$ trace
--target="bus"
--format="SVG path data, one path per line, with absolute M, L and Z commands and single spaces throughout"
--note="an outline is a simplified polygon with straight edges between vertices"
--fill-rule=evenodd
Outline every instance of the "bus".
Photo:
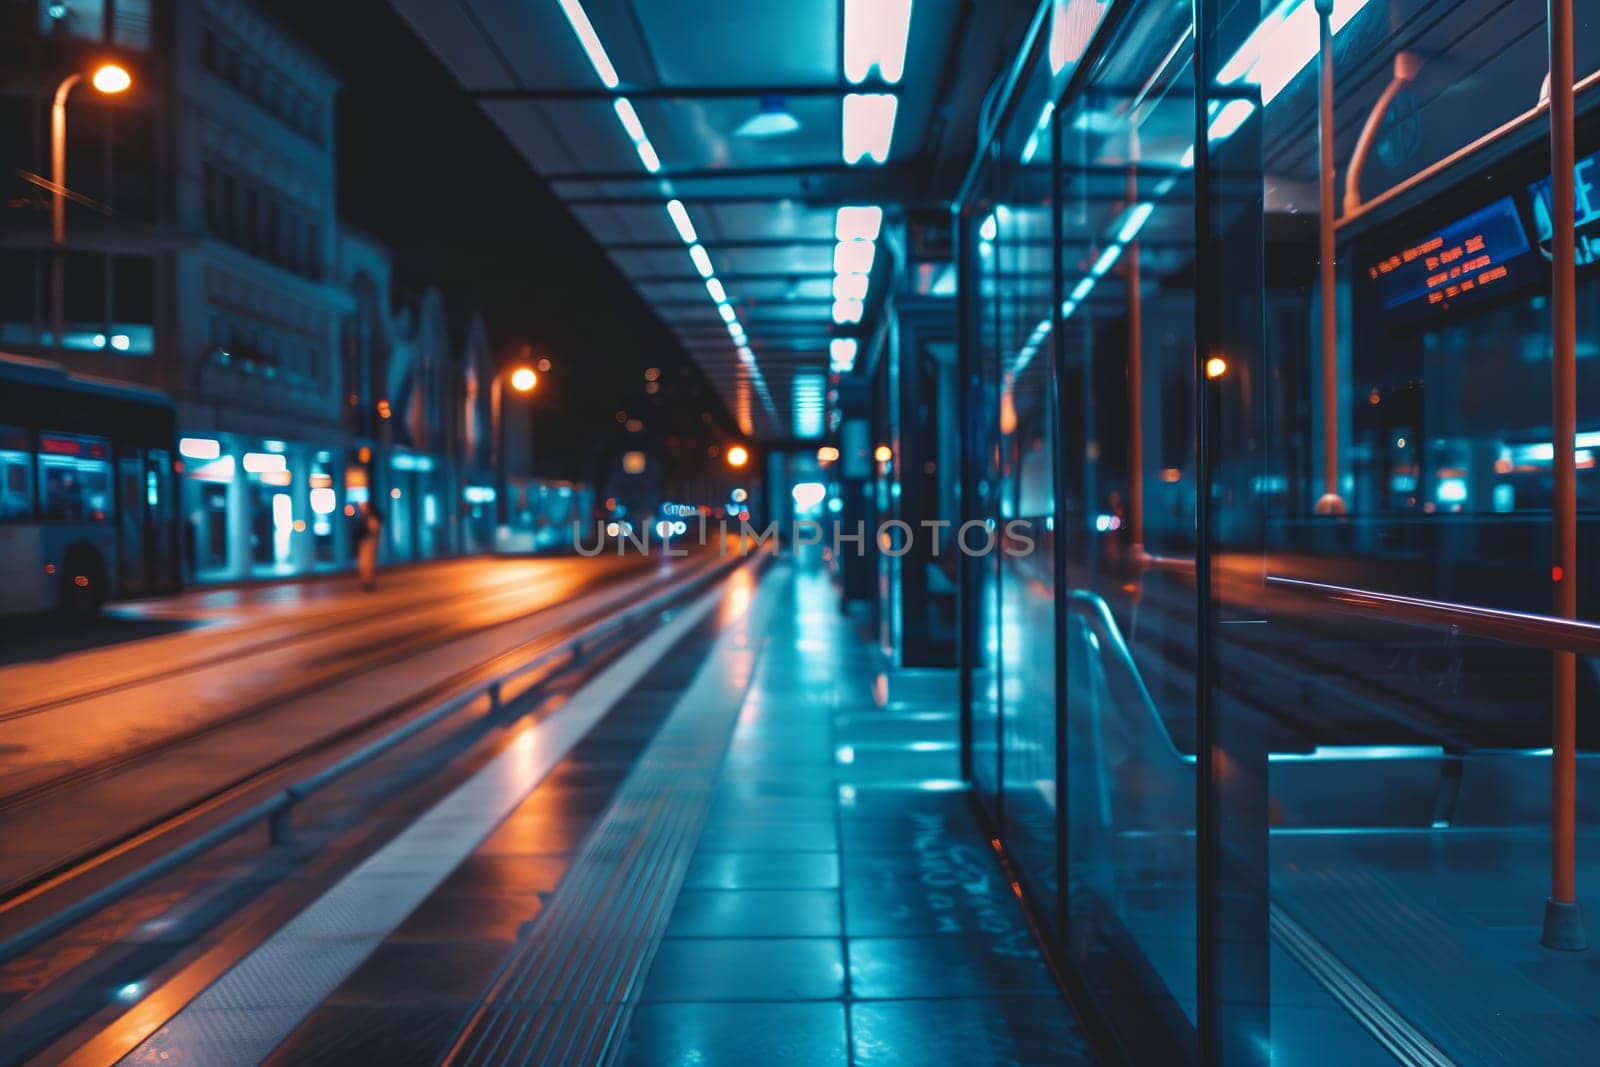
M 175 592 L 181 576 L 175 476 L 176 420 L 173 402 L 160 392 L 70 373 L 56 363 L 0 353 L 0 615 L 61 611 L 80 616 L 96 613 L 108 598 Z

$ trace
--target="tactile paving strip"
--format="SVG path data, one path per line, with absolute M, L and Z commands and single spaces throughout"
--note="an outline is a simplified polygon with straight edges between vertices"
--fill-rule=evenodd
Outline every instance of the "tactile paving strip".
M 448 796 L 245 957 L 127 1055 L 124 1064 L 248 1064 L 260 1062 L 391 933 L 605 715 L 622 695 L 727 595 L 721 587 L 701 597 L 671 621 L 643 639 L 578 692 L 559 712 L 530 729 Z M 739 571 L 731 581 L 754 580 L 754 575 Z
M 634 1000 L 662 938 L 708 813 L 722 760 L 756 664 L 757 649 L 776 592 L 771 582 L 793 580 L 786 570 L 774 572 L 743 618 L 726 632 L 593 831 L 530 934 L 506 959 L 447 1056 L 447 1062 L 467 1064 L 606 1063 L 617 1055 Z

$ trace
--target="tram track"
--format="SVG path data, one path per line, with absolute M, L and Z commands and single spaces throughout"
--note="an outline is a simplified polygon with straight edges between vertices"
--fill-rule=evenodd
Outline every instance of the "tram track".
M 141 686 L 174 678 L 226 662 L 237 662 L 244 658 L 268 655 L 328 635 L 352 623 L 366 620 L 374 614 L 373 605 L 364 604 L 350 608 L 337 608 L 317 614 L 323 621 L 296 629 L 297 618 L 272 618 L 230 625 L 221 636 L 227 641 L 247 638 L 253 633 L 274 628 L 291 628 L 286 634 L 253 642 L 247 651 L 228 648 L 187 659 L 181 662 L 24 704 L 0 708 L 0 722 L 17 720 L 134 689 Z M 461 592 L 437 594 L 427 592 L 403 597 L 398 602 L 375 605 L 387 613 L 413 610 L 424 605 L 434 609 L 467 603 L 512 590 L 492 591 L 479 588 Z M 524 597 L 551 583 L 545 579 L 536 586 L 521 585 L 514 588 Z M 607 573 L 602 581 L 606 583 L 630 573 L 626 567 Z
M 628 588 L 601 599 L 561 625 L 409 691 L 403 698 L 385 703 L 262 762 L 257 763 L 179 804 L 162 810 L 86 842 L 47 863 L 11 877 L 0 885 L 0 917 L 87 873 L 158 840 L 195 821 L 258 792 L 289 769 L 321 753 L 339 749 L 376 730 L 502 669 L 521 658 L 558 645 L 569 635 L 601 621 L 631 601 Z M 237 716 L 182 737 L 165 738 L 163 743 L 94 768 L 94 774 L 81 773 L 50 780 L 48 791 L 25 791 L 0 802 L 0 815 L 68 788 L 180 749 L 206 736 L 243 725 L 248 720 Z M 429 646 L 434 649 L 500 627 L 516 625 L 544 612 L 574 605 L 565 600 L 510 619 L 436 641 Z M 676 573 L 654 592 L 690 587 L 715 562 Z M 285 704 L 282 700 L 249 711 L 252 718 Z M 387 660 L 413 656 L 415 651 L 400 651 Z M 632 569 L 622 569 L 616 577 L 638 573 Z
M 485 622 L 443 623 L 427 620 L 352 646 L 339 646 L 296 666 L 305 672 L 295 682 L 232 711 L 105 758 L 85 764 L 70 771 L 11 792 L 0 793 L 0 816 L 74 785 L 88 781 L 268 713 L 319 690 L 331 682 L 361 675 L 467 638 L 527 622 L 571 602 L 553 599 L 525 612 Z M 476 606 L 487 610 L 528 595 L 529 589 L 515 588 L 476 598 Z M 593 588 L 602 590 L 639 571 L 635 568 L 619 568 L 606 574 Z M 152 684 L 229 661 L 227 657 L 173 673 L 154 675 L 143 684 Z M 73 704 L 99 699 L 134 686 L 119 686 L 55 706 L 58 712 Z

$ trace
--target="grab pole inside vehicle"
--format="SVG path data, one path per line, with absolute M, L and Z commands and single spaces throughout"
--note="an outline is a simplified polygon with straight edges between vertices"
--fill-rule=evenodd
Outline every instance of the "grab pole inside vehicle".
M 1550 161 L 1551 165 L 1553 398 L 1554 492 L 1552 519 L 1554 615 L 1567 619 L 1577 618 L 1575 439 L 1576 434 L 1575 205 L 1574 82 L 1572 0 L 1548 0 Z M 1575 885 L 1576 733 L 1576 655 L 1570 651 L 1553 652 L 1552 765 L 1552 893 L 1546 904 L 1541 943 L 1551 949 L 1578 951 L 1588 947 Z

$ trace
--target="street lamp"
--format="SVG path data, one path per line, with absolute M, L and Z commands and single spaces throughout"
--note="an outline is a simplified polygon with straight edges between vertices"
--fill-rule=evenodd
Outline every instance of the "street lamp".
M 734 445 L 727 450 L 726 457 L 727 462 L 731 467 L 738 468 L 745 466 L 749 458 L 748 450 L 740 445 Z
M 64 265 L 66 177 L 66 104 L 69 93 L 82 78 L 81 72 L 74 72 L 62 80 L 54 95 L 51 117 L 52 153 L 52 231 L 55 250 L 52 266 L 52 337 L 54 353 L 59 356 L 62 350 L 64 326 Z M 132 77 L 126 69 L 114 63 L 104 63 L 90 74 L 91 86 L 103 94 L 112 95 L 126 91 L 132 85 Z
M 520 394 L 529 394 L 538 386 L 539 376 L 530 365 L 519 364 L 513 367 L 502 368 L 493 378 L 491 389 L 492 459 L 496 489 L 496 511 L 498 524 L 504 524 L 509 516 L 506 498 L 507 477 L 505 468 L 504 425 L 504 390 L 508 383 L 513 391 Z M 524 358 L 528 353 L 528 348 L 523 349 Z

